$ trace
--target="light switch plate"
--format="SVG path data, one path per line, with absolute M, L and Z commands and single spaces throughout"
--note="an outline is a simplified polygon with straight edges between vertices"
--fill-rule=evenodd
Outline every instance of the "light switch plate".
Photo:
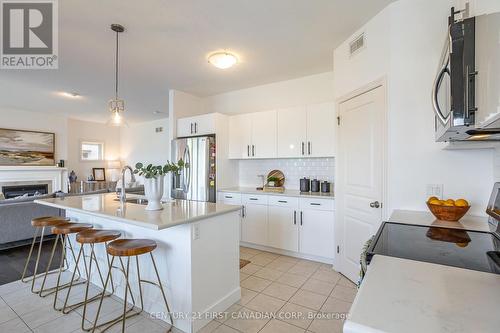
M 443 191 L 444 185 L 442 184 L 427 184 L 426 189 L 427 197 L 429 197 L 434 196 L 440 198 L 438 199 L 443 199 Z

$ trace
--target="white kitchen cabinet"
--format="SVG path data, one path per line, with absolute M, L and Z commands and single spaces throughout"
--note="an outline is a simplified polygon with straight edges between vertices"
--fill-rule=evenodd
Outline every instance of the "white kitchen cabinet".
M 298 252 L 299 239 L 298 218 L 298 199 L 279 196 L 269 196 L 268 217 L 268 245 L 275 248 L 291 251 Z
M 299 157 L 304 156 L 305 150 L 305 145 L 307 141 L 307 135 L 306 131 L 307 115 L 305 106 L 301 106 L 299 107 L 295 107 L 277 110 L 277 151 L 278 157 L 284 158 Z
M 323 103 L 321 104 L 307 105 L 307 135 L 306 156 L 311 157 L 327 157 L 335 155 L 336 122 L 336 117 L 333 103 Z
M 253 204 L 248 203 L 244 204 L 241 231 L 241 240 L 245 242 L 261 245 L 267 245 L 268 225 L 268 209 L 267 205 Z
M 276 116 L 276 110 L 260 112 L 252 114 L 252 154 L 252 158 L 271 158 L 276 157 L 276 143 L 277 139 L 276 124 L 277 121 Z
M 330 204 L 326 204 L 326 200 L 301 199 L 300 204 L 299 229 L 300 240 L 299 243 L 299 252 L 304 254 L 318 256 L 328 258 L 333 258 L 335 253 L 334 226 L 334 211 L 330 210 Z M 331 206 L 334 206 L 332 201 Z
M 231 116 L 229 120 L 229 158 L 236 159 L 263 158 L 271 158 L 276 157 L 276 110 L 260 112 Z
M 204 135 L 215 134 L 216 130 L 216 113 L 207 114 L 196 116 L 177 119 L 177 137 L 184 137 Z
M 333 103 L 322 103 L 318 104 L 281 109 L 277 111 L 277 153 L 278 157 L 286 158 L 301 157 L 331 157 L 335 155 L 336 120 Z

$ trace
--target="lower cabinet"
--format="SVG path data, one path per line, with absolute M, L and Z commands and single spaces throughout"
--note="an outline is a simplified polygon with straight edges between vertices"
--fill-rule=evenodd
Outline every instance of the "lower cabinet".
M 244 207 L 244 212 L 241 225 L 241 240 L 245 242 L 252 243 L 260 245 L 267 245 L 267 239 L 268 231 L 267 233 L 268 217 L 268 208 L 266 205 L 250 204 L 245 204 Z
M 301 209 L 300 232 L 300 243 L 299 247 L 301 253 L 329 258 L 333 258 L 335 253 L 334 238 L 334 212 L 309 209 Z
M 306 255 L 327 258 L 333 258 L 335 254 L 334 231 L 334 199 L 322 199 L 290 197 L 262 194 L 256 195 L 220 192 L 218 201 L 227 204 L 243 205 L 241 224 L 241 241 L 258 245 L 267 246 L 283 250 L 300 253 Z
M 299 250 L 298 206 L 298 203 L 290 205 L 288 205 L 290 199 L 297 199 L 295 198 L 281 198 L 277 200 L 284 202 L 280 207 L 279 203 L 274 206 L 272 202 L 274 197 L 270 197 L 268 209 L 268 245 L 272 247 L 291 251 L 298 252 Z

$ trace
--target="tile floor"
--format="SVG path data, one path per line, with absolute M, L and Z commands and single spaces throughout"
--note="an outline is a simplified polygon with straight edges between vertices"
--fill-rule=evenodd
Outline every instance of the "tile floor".
M 200 332 L 205 333 L 236 333 L 240 332 L 249 333 L 293 333 L 297 332 L 330 333 L 341 332 L 343 321 L 349 310 L 356 293 L 355 285 L 338 273 L 332 270 L 330 265 L 294 258 L 242 247 L 240 251 L 241 258 L 252 261 L 240 270 L 240 278 L 242 290 L 242 299 L 205 326 Z M 34 296 L 29 289 L 29 285 L 17 281 L 0 286 L 0 332 L 53 332 L 64 333 L 81 332 L 80 326 L 82 318 L 80 310 L 66 315 L 51 309 L 53 297 L 42 298 Z M 168 324 L 158 320 L 153 320 L 146 313 L 127 320 L 127 333 L 168 332 Z M 106 298 L 102 312 L 103 319 L 115 317 L 122 311 L 121 303 L 111 298 Z M 120 332 L 120 325 L 115 325 L 109 332 Z M 92 304 L 88 313 L 94 314 L 96 305 Z M 75 295 L 77 299 L 83 291 L 82 286 Z

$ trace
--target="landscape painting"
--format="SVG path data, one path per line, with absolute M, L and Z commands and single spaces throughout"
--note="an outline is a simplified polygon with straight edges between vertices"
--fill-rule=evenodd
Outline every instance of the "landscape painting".
M 0 129 L 0 165 L 28 165 L 51 166 L 55 165 L 55 134 L 53 133 L 31 131 L 7 129 Z

